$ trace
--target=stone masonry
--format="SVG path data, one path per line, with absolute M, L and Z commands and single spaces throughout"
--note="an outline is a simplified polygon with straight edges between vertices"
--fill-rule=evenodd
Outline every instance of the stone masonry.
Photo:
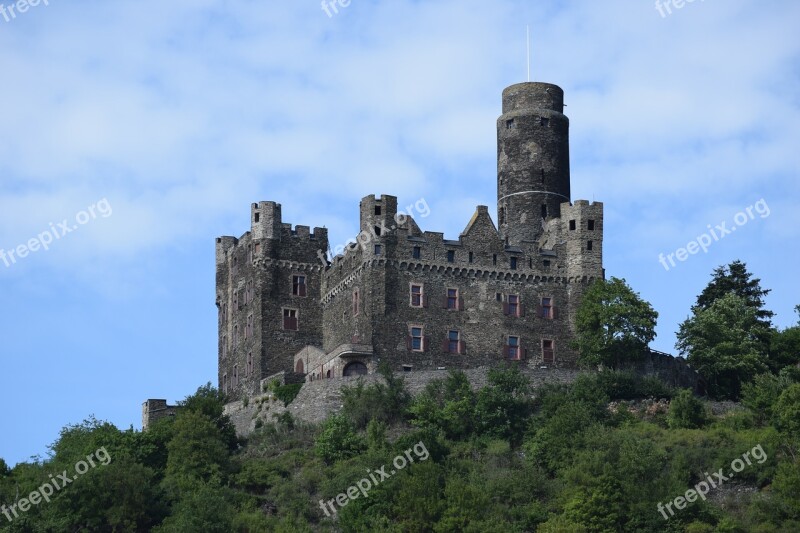
M 457 240 L 446 239 L 442 233 L 421 230 L 411 215 L 398 210 L 397 199 L 388 195 L 364 197 L 360 204 L 360 231 L 355 243 L 335 257 L 328 257 L 327 230 L 283 223 L 280 204 L 262 201 L 251 206 L 251 230 L 239 238 L 226 236 L 216 239 L 216 301 L 219 312 L 219 387 L 234 399 L 258 393 L 262 379 L 283 370 L 305 374 L 308 381 L 374 373 L 379 362 L 386 361 L 398 372 L 490 366 L 504 360 L 519 360 L 532 367 L 574 368 L 576 357 L 569 344 L 574 335 L 574 315 L 586 286 L 602 277 L 603 206 L 600 202 L 570 201 L 568 118 L 563 113 L 563 91 L 553 84 L 521 83 L 503 91 L 503 113 L 497 122 L 498 153 L 497 226 L 485 206 L 478 206 Z

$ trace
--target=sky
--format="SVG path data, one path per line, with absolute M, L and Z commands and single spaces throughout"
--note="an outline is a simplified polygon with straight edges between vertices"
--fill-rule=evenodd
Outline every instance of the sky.
M 800 126 L 800 3 L 783 0 L 662 0 L 660 9 L 650 0 L 505 0 L 353 1 L 325 8 L 316 0 L 116 0 L 112 2 L 50 0 L 20 11 L 0 0 L 0 245 L 0 403 L 0 454 L 10 465 L 46 454 L 62 428 L 93 416 L 125 428 L 141 428 L 141 404 L 146 398 L 182 399 L 216 377 L 215 237 L 247 232 L 251 202 L 270 200 L 282 203 L 284 222 L 329 228 L 332 248 L 358 233 L 358 200 L 369 194 L 392 194 L 404 205 L 424 199 L 431 212 L 419 225 L 456 240 L 478 205 L 496 206 L 496 125 L 503 87 L 527 80 L 526 25 L 531 27 L 531 79 L 562 86 L 570 122 L 572 198 L 605 202 L 604 261 L 607 275 L 623 278 L 660 313 L 654 348 L 674 354 L 675 332 L 715 268 L 740 258 L 771 292 L 765 300 L 779 328 L 795 325 L 798 290 Z

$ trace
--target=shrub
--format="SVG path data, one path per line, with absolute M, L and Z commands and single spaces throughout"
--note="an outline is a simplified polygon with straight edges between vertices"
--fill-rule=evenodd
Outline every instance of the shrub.
M 356 433 L 354 428 L 347 418 L 341 414 L 335 414 L 328 418 L 323 425 L 322 432 L 317 439 L 315 448 L 317 455 L 323 459 L 326 463 L 330 464 L 340 459 L 348 458 L 356 455 L 362 452 L 367 448 L 363 438 Z
M 670 404 L 670 408 L 667 417 L 669 427 L 675 429 L 696 429 L 702 427 L 707 421 L 707 419 L 703 402 L 694 396 L 691 390 L 687 389 L 683 389 L 677 393 Z

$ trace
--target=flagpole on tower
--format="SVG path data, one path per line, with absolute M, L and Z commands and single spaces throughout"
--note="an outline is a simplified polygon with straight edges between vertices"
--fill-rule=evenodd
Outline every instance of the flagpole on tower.
M 526 36 L 527 58 L 527 81 L 530 82 L 530 36 L 529 25 L 527 25 L 526 28 Z

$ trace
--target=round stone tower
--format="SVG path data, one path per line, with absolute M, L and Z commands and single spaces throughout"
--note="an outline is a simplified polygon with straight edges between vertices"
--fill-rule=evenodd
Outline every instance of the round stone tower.
M 543 221 L 560 215 L 560 203 L 570 201 L 569 143 L 569 120 L 563 113 L 563 90 L 554 84 L 528 82 L 509 86 L 502 92 L 502 114 L 497 121 L 498 143 L 498 223 L 501 235 L 508 245 L 520 245 L 525 242 L 537 241 L 543 230 Z

